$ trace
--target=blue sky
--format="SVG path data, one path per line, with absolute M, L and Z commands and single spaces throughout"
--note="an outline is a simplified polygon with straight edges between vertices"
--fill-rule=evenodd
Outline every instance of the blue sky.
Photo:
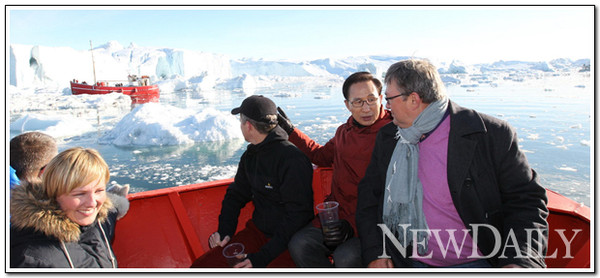
M 79 50 L 89 49 L 90 39 L 97 46 L 114 39 L 126 47 L 132 42 L 140 46 L 184 49 L 226 54 L 234 58 L 249 57 L 253 58 L 305 60 L 367 55 L 387 55 L 412 56 L 446 60 L 458 59 L 467 62 L 490 62 L 500 60 L 516 60 L 539 61 L 557 58 L 594 58 L 594 10 L 592 6 L 388 6 L 300 6 L 291 8 L 278 6 L 223 7 L 195 6 L 187 7 L 165 6 L 14 6 L 7 9 L 8 43 L 17 44 L 70 47 Z

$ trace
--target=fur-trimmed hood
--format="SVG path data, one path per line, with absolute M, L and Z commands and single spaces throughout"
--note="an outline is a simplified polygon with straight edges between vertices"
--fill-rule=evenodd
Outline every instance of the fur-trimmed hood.
M 61 241 L 68 242 L 74 242 L 80 240 L 81 231 L 80 226 L 68 218 L 56 200 L 51 200 L 45 193 L 42 188 L 41 183 L 25 183 L 11 190 L 10 205 L 10 210 L 11 216 L 10 221 L 12 226 L 19 229 L 32 228 L 50 237 L 54 237 Z M 113 204 L 108 196 L 100 209 L 97 218 L 102 224 L 107 218 L 109 211 L 113 209 Z

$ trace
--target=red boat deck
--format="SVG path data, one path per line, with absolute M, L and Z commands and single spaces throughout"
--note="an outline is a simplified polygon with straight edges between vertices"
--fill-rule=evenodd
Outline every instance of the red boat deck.
M 128 197 L 130 201 L 130 209 L 127 215 L 118 222 L 113 246 L 120 268 L 187 268 L 198 257 L 208 250 L 208 236 L 217 230 L 221 204 L 227 187 L 234 179 L 227 179 L 218 181 L 156 190 L 131 194 Z M 552 191 L 547 190 L 550 213 L 548 220 L 550 229 L 549 236 L 548 257 L 556 252 L 556 258 L 547 258 L 546 262 L 549 268 L 590 268 L 590 209 Z M 328 193 L 331 180 L 331 168 L 319 168 L 314 171 L 313 184 L 315 203 L 321 202 Z M 251 216 L 253 207 L 250 203 L 242 210 L 238 224 L 239 231 Z M 561 234 L 567 240 L 573 239 L 569 247 L 564 243 Z M 576 229 L 582 229 L 574 238 Z

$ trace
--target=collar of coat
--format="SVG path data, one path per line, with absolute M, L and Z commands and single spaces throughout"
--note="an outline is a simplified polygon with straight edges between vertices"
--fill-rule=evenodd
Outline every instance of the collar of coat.
M 486 125 L 482 118 L 482 114 L 472 109 L 465 108 L 461 106 L 450 100 L 449 103 L 449 108 L 451 116 L 451 129 L 459 136 L 465 136 L 476 133 L 486 133 L 487 131 Z M 495 122 L 499 122 L 499 119 L 492 118 Z
M 11 190 L 10 205 L 10 210 L 11 216 L 10 221 L 12 226 L 20 229 L 31 228 L 50 237 L 54 237 L 61 241 L 68 242 L 78 241 L 81 234 L 81 226 L 69 219 L 56 201 L 49 198 L 42 189 L 41 183 L 25 183 Z M 108 215 L 109 210 L 113 207 L 111 200 L 107 197 L 106 200 L 100 209 L 97 218 L 101 223 L 105 221 Z
M 261 150 L 267 146 L 272 142 L 280 141 L 284 141 L 288 140 L 289 136 L 288 135 L 280 126 L 276 126 L 273 130 L 270 131 L 263 141 L 255 145 L 253 144 L 248 144 L 247 149 L 248 151 L 253 152 L 257 152 Z

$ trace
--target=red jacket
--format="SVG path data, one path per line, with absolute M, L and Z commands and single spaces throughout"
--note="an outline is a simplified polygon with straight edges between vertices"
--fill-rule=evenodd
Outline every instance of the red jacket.
M 380 115 L 376 122 L 372 126 L 362 127 L 358 126 L 351 115 L 346 123 L 338 127 L 336 131 L 335 136 L 324 145 L 320 145 L 296 128 L 291 133 L 288 140 L 294 144 L 307 155 L 313 164 L 324 167 L 333 167 L 333 175 L 331 189 L 331 194 L 326 198 L 326 202 L 332 200 L 339 202 L 339 218 L 347 220 L 352 226 L 356 234 L 355 214 L 357 203 L 357 186 L 364 175 L 371 159 L 371 154 L 374 147 L 376 135 L 380 128 L 392 121 L 391 113 L 382 107 Z M 317 217 L 313 222 L 313 226 L 321 227 Z

